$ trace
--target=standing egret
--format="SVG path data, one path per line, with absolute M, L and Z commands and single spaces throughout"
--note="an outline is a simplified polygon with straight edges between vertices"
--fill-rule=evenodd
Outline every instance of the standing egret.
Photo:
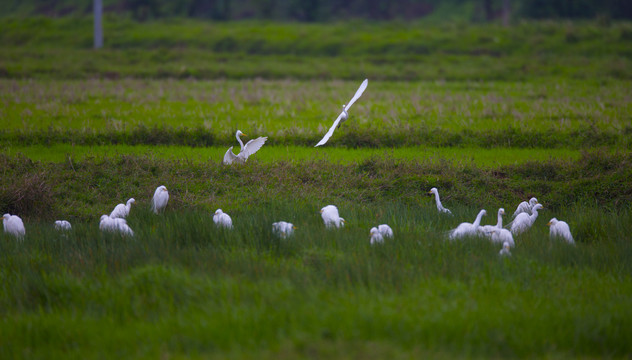
M 538 203 L 531 209 L 532 214 L 530 215 L 524 212 L 518 214 L 512 223 L 510 229 L 513 235 L 518 235 L 528 230 L 533 224 L 537 218 L 539 209 L 543 209 L 542 205 Z
M 503 244 L 503 248 L 500 250 L 499 255 L 502 257 L 510 257 L 511 255 L 510 249 L 510 245 L 508 242 L 504 242 Z
M 370 229 L 370 243 L 371 245 L 384 243 L 384 238 L 381 232 L 375 227 L 374 227 Z
M 328 228 L 336 227 L 337 228 L 344 227 L 345 220 L 339 216 L 339 213 L 337 207 L 333 205 L 327 205 L 320 210 L 325 226 Z
M 437 208 L 440 213 L 443 213 L 447 214 L 452 215 L 451 211 L 443 206 L 440 200 L 439 194 L 437 188 L 433 187 L 428 193 L 429 194 L 434 194 Z
M 393 238 L 394 236 L 393 230 L 392 229 L 389 225 L 385 224 L 380 224 L 382 225 L 378 225 L 377 229 L 383 237 Z
M 231 217 L 220 209 L 217 209 L 214 214 L 213 216 L 213 220 L 216 225 L 220 227 L 224 227 L 229 229 L 233 229 L 232 221 Z
M 489 225 L 481 226 L 479 227 L 479 231 L 486 236 L 492 236 L 492 232 L 497 229 L 502 229 L 502 224 L 503 222 L 502 217 L 505 213 L 504 208 L 499 208 L 497 218 L 498 220 L 496 225 Z
M 4 232 L 12 235 L 17 238 L 21 238 L 25 236 L 25 228 L 22 220 L 19 216 L 15 215 L 11 215 L 7 213 L 3 215 L 2 219 L 3 221 Z
M 282 238 L 285 238 L 291 236 L 296 228 L 292 223 L 284 222 L 286 221 L 279 221 L 281 222 L 276 222 L 272 224 L 273 232 L 277 234 Z
M 118 204 L 111 213 L 110 216 L 112 218 L 126 218 L 129 214 L 131 209 L 131 205 L 136 202 L 134 198 L 130 198 L 126 203 L 127 204 Z
M 333 134 L 336 128 L 340 127 L 340 124 L 348 119 L 348 115 L 347 111 L 358 99 L 363 93 L 367 87 L 368 83 L 368 79 L 365 79 L 360 86 L 353 97 L 348 104 L 344 104 L 342 107 L 342 111 L 338 117 L 325 135 L 318 143 L 315 147 L 317 147 L 325 144 Z
M 255 153 L 263 146 L 267 139 L 267 137 L 260 137 L 249 141 L 244 145 L 240 137 L 247 136 L 238 129 L 235 136 L 241 147 L 240 153 L 236 156 L 232 151 L 233 147 L 231 146 L 227 151 L 224 156 L 222 164 L 229 165 L 233 163 L 245 163 L 249 157 Z
M 517 208 L 512 217 L 516 218 L 515 217 L 519 214 L 522 213 L 526 213 L 529 215 L 531 215 L 533 207 L 537 204 L 538 204 L 538 200 L 534 197 L 532 197 L 529 201 L 529 202 L 524 201 L 519 204 Z
M 512 234 L 509 230 L 502 228 L 501 229 L 495 228 L 492 232 L 490 238 L 493 243 L 508 243 L 511 247 L 515 247 L 515 242 Z
M 54 222 L 55 229 L 58 230 L 71 230 L 72 228 L 70 222 L 69 222 L 65 220 L 58 220 Z
M 482 216 L 486 215 L 486 210 L 482 209 L 478 214 L 474 222 L 475 223 L 462 223 L 456 228 L 450 231 L 449 238 L 452 239 L 460 238 L 468 236 L 475 236 L 478 234 L 478 230 L 482 217 Z
M 151 206 L 152 210 L 157 214 L 163 210 L 166 206 L 169 198 L 169 194 L 167 189 L 164 185 L 160 185 L 155 191 L 154 195 L 152 199 Z
M 121 234 L 121 235 L 125 235 L 134 236 L 134 232 L 128 225 L 126 220 L 122 218 L 112 218 L 108 215 L 102 215 L 100 220 L 100 224 L 99 226 L 100 230 L 104 231 L 113 232 L 117 232 Z
M 570 244 L 574 244 L 574 240 L 570 230 L 569 226 L 566 222 L 557 220 L 556 218 L 552 218 L 547 224 L 550 228 L 550 237 L 551 239 L 559 237 L 563 239 Z

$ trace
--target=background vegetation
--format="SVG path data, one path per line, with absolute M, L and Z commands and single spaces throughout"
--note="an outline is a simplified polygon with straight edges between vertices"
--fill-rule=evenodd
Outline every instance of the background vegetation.
M 433 21 L 457 20 L 466 21 L 491 21 L 506 14 L 515 18 L 579 18 L 583 19 L 599 17 L 601 21 L 608 21 L 609 18 L 628 19 L 632 18 L 632 7 L 627 0 L 578 0 L 574 1 L 558 0 L 393 0 L 309 0 L 305 1 L 293 0 L 109 0 L 103 0 L 105 11 L 142 20 L 169 17 L 193 17 L 217 20 L 262 19 L 305 21 L 326 21 L 359 18 L 376 20 L 413 19 L 423 18 Z M 89 14 L 92 10 L 92 2 L 73 0 L 6 0 L 0 6 L 0 15 L 29 15 L 64 16 Z

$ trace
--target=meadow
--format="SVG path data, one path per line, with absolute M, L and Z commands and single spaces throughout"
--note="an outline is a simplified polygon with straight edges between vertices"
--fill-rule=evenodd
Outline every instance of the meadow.
M 100 358 L 105 357 L 246 358 L 352 358 L 629 357 L 632 352 L 632 242 L 632 154 L 631 27 L 630 23 L 522 22 L 509 28 L 488 24 L 402 22 L 306 24 L 248 22 L 218 23 L 176 19 L 138 23 L 114 17 L 106 19 L 106 48 L 90 50 L 90 19 L 3 19 L 0 26 L 0 210 L 22 216 L 28 233 L 21 242 L 0 232 L 0 358 Z M 544 207 L 530 232 L 518 236 L 510 258 L 499 258 L 500 245 L 476 237 L 448 242 L 446 232 L 486 209 L 482 224 L 495 224 L 498 207 L 506 208 L 505 225 L 519 202 L 535 195 Z M 235 146 L 237 128 L 251 137 L 268 136 L 268 143 L 243 166 L 221 166 L 220 161 L 228 147 Z M 134 238 L 99 231 L 98 218 L 132 196 L 137 200 L 128 218 Z M 368 90 L 349 112 L 350 117 L 323 148 L 313 148 L 363 79 L 369 78 Z M 569 223 L 577 245 L 549 239 L 546 222 L 554 216 Z M 336 204 L 347 222 L 343 229 L 325 230 L 319 211 L 326 204 Z M 150 198 L 158 185 L 166 185 L 171 196 L 164 215 L 149 212 Z M 396 238 L 379 246 L 369 246 L 369 229 L 384 222 L 394 229 Z M 294 236 L 283 240 L 272 233 L 271 222 L 286 220 L 298 226 Z M 235 230 L 215 228 L 211 214 L 219 207 L 232 216 Z M 436 186 L 454 217 L 440 216 L 428 191 Z M 58 219 L 71 220 L 73 230 L 59 233 L 51 224 Z

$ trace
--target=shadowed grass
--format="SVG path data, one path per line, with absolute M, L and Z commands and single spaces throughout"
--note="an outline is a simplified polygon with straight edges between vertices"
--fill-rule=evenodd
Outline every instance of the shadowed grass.
M 449 208 L 454 204 L 510 209 L 525 199 L 535 196 L 547 207 L 557 209 L 579 203 L 616 209 L 623 207 L 632 199 L 630 158 L 627 152 L 583 152 L 578 160 L 559 160 L 529 161 L 498 166 L 482 167 L 466 158 L 461 161 L 438 159 L 410 160 L 393 158 L 389 156 L 371 157 L 358 161 L 333 163 L 325 159 L 311 159 L 303 162 L 287 161 L 265 162 L 254 157 L 244 166 L 222 166 L 216 158 L 206 163 L 189 159 L 162 159 L 155 156 L 118 156 L 77 161 L 72 159 L 59 163 L 34 162 L 24 157 L 0 156 L 0 171 L 4 179 L 0 194 L 0 210 L 31 218 L 65 217 L 86 219 L 110 212 L 115 205 L 134 196 L 139 207 L 147 207 L 156 187 L 164 184 L 171 194 L 169 210 L 196 209 L 214 210 L 219 207 L 247 207 L 291 198 L 299 201 L 367 205 L 389 201 L 432 207 L 434 202 L 426 193 L 432 187 L 439 188 L 445 206 Z M 33 184 L 27 192 L 24 184 Z

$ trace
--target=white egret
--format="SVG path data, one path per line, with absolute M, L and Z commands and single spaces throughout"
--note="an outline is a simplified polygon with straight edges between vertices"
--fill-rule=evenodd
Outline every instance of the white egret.
M 452 215 L 451 211 L 443 206 L 440 200 L 439 194 L 437 188 L 433 187 L 428 193 L 429 194 L 434 194 L 437 208 L 440 213 L 445 213 L 451 215 Z
M 152 199 L 151 206 L 152 210 L 157 214 L 163 210 L 166 206 L 169 198 L 169 194 L 167 189 L 164 185 L 160 185 L 155 191 L 154 195 Z
M 537 218 L 539 209 L 543 209 L 542 205 L 538 203 L 531 209 L 531 215 L 524 212 L 518 214 L 512 223 L 510 230 L 513 235 L 518 235 L 528 230 L 533 224 Z
M 19 216 L 15 215 L 10 215 L 9 213 L 5 213 L 2 218 L 3 222 L 4 232 L 14 236 L 18 238 L 21 238 L 25 236 L 25 228 L 22 220 Z
M 333 205 L 327 205 L 320 210 L 322 217 L 326 227 L 329 228 L 335 227 L 337 228 L 344 227 L 345 220 L 339 216 L 339 213 L 337 207 Z
M 100 220 L 100 224 L 99 226 L 100 230 L 104 231 L 113 232 L 117 232 L 121 234 L 121 235 L 125 235 L 134 236 L 134 232 L 128 225 L 126 220 L 122 218 L 112 218 L 108 215 L 102 215 Z
M 501 228 L 501 229 L 496 228 L 492 231 L 491 236 L 490 238 L 493 243 L 508 243 L 511 247 L 515 247 L 515 242 L 512 234 L 509 230 Z
M 383 237 L 393 238 L 394 236 L 393 230 L 392 229 L 389 225 L 385 224 L 380 224 L 382 225 L 378 225 L 377 229 Z
M 348 119 L 348 115 L 347 111 L 359 98 L 363 93 L 367 87 L 368 83 L 368 79 L 365 79 L 360 86 L 353 97 L 348 104 L 344 104 L 342 107 L 342 111 L 338 117 L 325 135 L 315 146 L 316 147 L 320 146 L 325 144 L 333 134 L 336 128 L 340 127 L 340 124 Z
M 547 224 L 550 228 L 550 237 L 551 239 L 559 237 L 563 239 L 567 242 L 571 244 L 575 243 L 568 224 L 566 222 L 557 220 L 556 218 L 552 218 Z
M 232 152 L 233 147 L 231 146 L 227 151 L 224 156 L 222 164 L 229 165 L 233 163 L 245 163 L 249 157 L 255 153 L 263 146 L 267 139 L 267 137 L 260 137 L 249 141 L 244 145 L 240 137 L 247 136 L 238 129 L 235 136 L 241 147 L 240 153 L 236 155 Z
M 54 222 L 55 229 L 58 230 L 71 230 L 72 228 L 71 223 L 65 220 L 58 220 Z
M 454 239 L 469 236 L 476 236 L 478 233 L 478 228 L 481 222 L 482 216 L 486 215 L 486 210 L 482 209 L 478 214 L 474 222 L 475 223 L 462 223 L 456 228 L 450 231 L 449 236 L 450 239 Z
M 129 214 L 131 209 L 131 205 L 136 202 L 134 198 L 130 198 L 126 203 L 127 204 L 118 204 L 111 213 L 110 216 L 112 218 L 126 218 Z
M 479 230 L 483 235 L 491 237 L 494 230 L 498 229 L 502 229 L 502 224 L 503 222 L 502 217 L 505 213 L 504 208 L 499 208 L 497 218 L 498 220 L 496 225 L 487 225 L 481 226 L 480 225 Z
M 519 204 L 517 208 L 512 217 L 516 218 L 515 217 L 519 214 L 522 213 L 526 213 L 529 215 L 531 215 L 532 208 L 537 204 L 538 204 L 538 200 L 534 197 L 532 197 L 529 201 L 529 202 L 524 201 Z
M 504 242 L 503 244 L 503 248 L 500 250 L 499 255 L 502 257 L 507 257 L 511 256 L 510 248 L 510 244 L 508 242 Z
M 277 234 L 282 238 L 285 238 L 291 236 L 297 227 L 295 226 L 291 223 L 283 221 L 279 221 L 272 224 L 273 232 Z
M 381 232 L 375 227 L 374 227 L 370 229 L 370 244 L 372 245 L 380 243 L 384 243 L 384 238 Z
M 220 227 L 224 227 L 229 229 L 233 229 L 232 221 L 231 217 L 227 214 L 222 211 L 222 209 L 217 209 L 214 214 L 213 216 L 213 220 L 216 225 Z

